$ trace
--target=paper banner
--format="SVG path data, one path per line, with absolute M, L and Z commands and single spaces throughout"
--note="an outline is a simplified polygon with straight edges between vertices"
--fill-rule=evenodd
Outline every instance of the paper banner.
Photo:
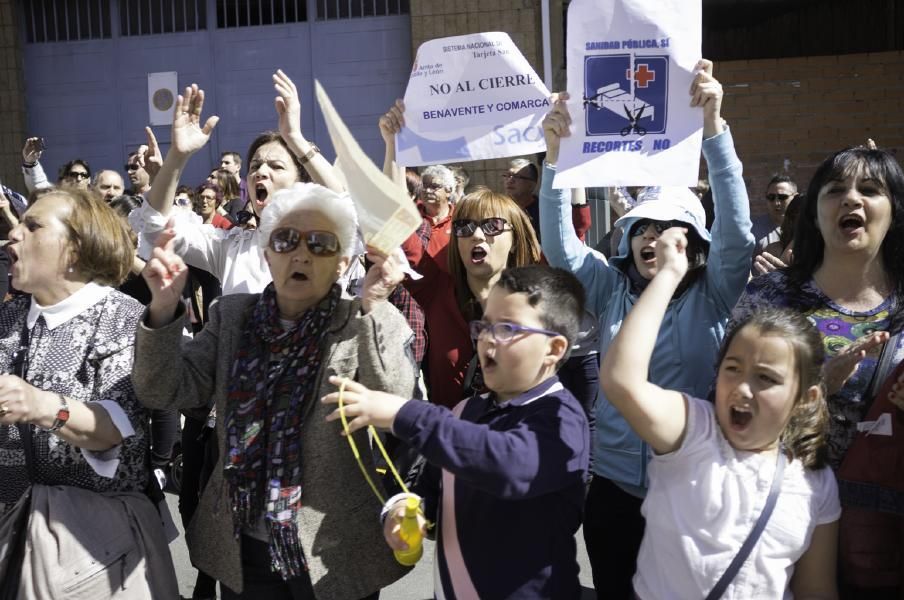
M 507 34 L 498 31 L 430 40 L 419 47 L 404 98 L 406 125 L 396 137 L 397 161 L 406 166 L 470 161 L 532 154 L 546 150 L 541 123 L 549 105 L 549 91 Z
M 362 150 L 336 111 L 319 81 L 315 81 L 315 93 L 321 108 L 347 189 L 357 209 L 359 226 L 365 242 L 387 255 L 400 245 L 419 225 L 422 219 L 414 204 L 408 196 L 405 187 L 392 183 Z
M 571 136 L 562 139 L 554 188 L 656 185 L 695 186 L 697 181 L 702 134 L 702 109 L 690 107 L 689 90 L 701 49 L 701 0 L 573 0 L 568 11 L 567 70 L 568 107 L 572 120 Z

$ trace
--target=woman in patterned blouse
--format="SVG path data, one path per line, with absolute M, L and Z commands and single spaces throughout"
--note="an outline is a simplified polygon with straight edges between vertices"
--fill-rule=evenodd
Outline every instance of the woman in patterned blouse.
M 53 588 L 32 589 L 38 584 L 27 574 L 44 566 L 40 561 L 62 561 L 64 557 L 34 551 L 43 540 L 32 539 L 33 516 L 28 535 L 32 549 L 22 565 L 21 597 L 73 597 L 113 598 L 115 589 L 148 587 L 151 593 L 177 594 L 175 576 L 155 507 L 143 493 L 148 483 L 148 416 L 136 398 L 130 379 L 135 331 L 143 309 L 139 302 L 113 289 L 124 281 L 132 264 L 133 250 L 124 221 L 107 205 L 82 191 L 66 188 L 43 195 L 25 213 L 20 224 L 9 233 L 12 286 L 24 293 L 0 306 L 0 373 L 0 411 L 0 512 L 9 511 L 32 484 L 71 486 L 98 493 L 96 518 L 106 526 L 93 527 L 92 539 L 73 538 L 95 559 L 95 569 L 59 568 Z M 144 543 L 148 550 L 164 557 L 163 570 L 153 574 L 154 583 L 149 583 L 141 569 L 125 569 L 126 557 Z M 134 515 L 149 515 L 151 539 L 138 540 L 120 553 L 112 552 L 114 539 L 133 533 Z M 118 517 L 105 509 L 100 493 L 111 495 L 125 493 L 128 499 L 113 502 L 126 516 L 123 531 L 109 525 Z M 31 429 L 34 477 L 28 474 L 21 435 L 22 427 Z M 36 486 L 32 491 L 32 512 L 35 508 Z M 83 521 L 90 526 L 93 515 L 86 514 Z M 96 552 L 104 553 L 105 560 L 97 559 Z

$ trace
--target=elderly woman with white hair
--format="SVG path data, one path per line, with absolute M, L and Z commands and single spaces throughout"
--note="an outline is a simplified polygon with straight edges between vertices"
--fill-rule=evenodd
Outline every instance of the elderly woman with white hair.
M 206 410 L 216 405 L 219 460 L 188 530 L 187 542 L 194 565 L 221 582 L 221 598 L 377 598 L 380 589 L 405 574 L 383 542 L 379 521 L 380 505 L 360 473 L 348 444 L 337 433 L 337 424 L 325 422 L 329 410 L 317 400 L 336 389 L 327 380 L 332 374 L 400 395 L 413 395 L 415 374 L 407 347 L 412 333 L 401 314 L 385 300 L 402 275 L 398 259 L 371 255 L 376 265 L 367 274 L 361 299 L 343 298 L 337 280 L 350 261 L 357 219 L 350 199 L 315 184 L 297 184 L 274 195 L 261 219 L 259 236 L 273 281 L 261 293 L 224 296 L 211 306 L 209 325 L 191 341 L 181 339 L 185 311 L 180 299 L 187 267 L 173 250 L 172 231 L 161 234 L 144 274 L 153 296 L 137 334 L 133 381 L 140 401 L 150 407 Z M 374 472 L 370 452 L 363 452 L 364 466 Z M 358 447 L 367 448 L 367 436 L 360 436 Z

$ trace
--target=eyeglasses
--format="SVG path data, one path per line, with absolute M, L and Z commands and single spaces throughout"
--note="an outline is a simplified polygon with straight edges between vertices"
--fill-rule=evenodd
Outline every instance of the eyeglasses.
M 631 231 L 631 237 L 634 237 L 642 235 L 647 231 L 648 227 L 652 226 L 658 235 L 662 235 L 662 233 L 671 228 L 685 226 L 681 223 L 676 221 L 662 221 L 645 219 L 638 222 Z
M 536 333 L 554 337 L 562 334 L 548 330 L 533 328 L 507 322 L 490 323 L 480 320 L 476 320 L 469 323 L 470 335 L 473 340 L 478 340 L 484 332 L 488 332 L 492 340 L 497 343 L 507 343 L 513 340 L 515 336 L 525 333 Z
M 137 163 L 130 163 L 125 165 L 125 170 L 128 171 L 136 171 L 140 169 L 140 165 Z
M 505 173 L 501 175 L 504 180 L 512 179 L 516 179 L 533 182 L 537 180 L 531 177 L 518 175 L 510 173 Z
M 426 190 L 432 190 L 445 189 L 443 185 L 440 183 L 433 182 L 433 183 L 426 184 L 422 184 L 422 187 Z
M 507 222 L 506 219 L 499 217 L 492 217 L 479 221 L 468 219 L 461 219 L 453 221 L 452 225 L 454 237 L 464 238 L 472 236 L 479 227 L 486 236 L 493 237 L 497 236 L 508 230 L 506 227 Z
M 785 194 L 767 193 L 766 197 L 768 201 L 773 202 L 777 200 L 783 202 L 793 197 L 793 195 L 789 194 Z
M 69 178 L 81 180 L 87 179 L 91 176 L 86 172 L 76 172 L 70 171 L 65 175 Z
M 299 231 L 293 228 L 284 227 L 275 229 L 270 235 L 269 242 L 269 247 L 273 252 L 282 254 L 294 251 L 303 240 L 310 254 L 320 257 L 333 257 L 339 252 L 339 241 L 334 233 L 323 231 Z

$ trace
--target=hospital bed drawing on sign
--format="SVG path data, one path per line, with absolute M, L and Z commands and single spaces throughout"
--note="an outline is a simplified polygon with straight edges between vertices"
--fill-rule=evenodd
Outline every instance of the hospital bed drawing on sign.
M 611 84 L 598 88 L 595 95 L 583 98 L 584 107 L 591 105 L 598 110 L 606 109 L 620 116 L 624 115 L 628 120 L 630 124 L 621 131 L 621 135 L 625 136 L 632 132 L 642 135 L 646 135 L 646 130 L 637 123 L 642 119 L 654 119 L 654 107 L 626 91 L 622 89 L 618 83 Z

